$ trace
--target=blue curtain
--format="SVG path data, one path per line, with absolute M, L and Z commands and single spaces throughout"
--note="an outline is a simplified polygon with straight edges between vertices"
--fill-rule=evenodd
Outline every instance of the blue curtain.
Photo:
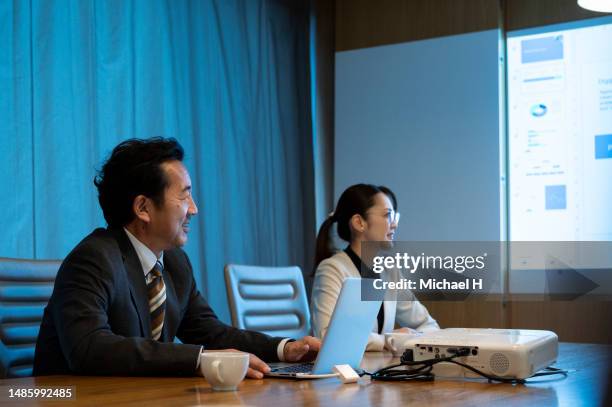
M 96 171 L 115 144 L 129 137 L 175 136 L 184 147 L 199 210 L 187 247 L 200 288 L 221 318 L 229 322 L 222 268 L 227 262 L 263 265 L 299 265 L 309 269 L 315 232 L 313 194 L 313 166 L 308 75 L 308 10 L 305 2 L 276 0 L 162 1 L 0 0 L 0 194 L 0 223 L 3 229 L 0 239 L 0 256 L 26 258 L 62 258 L 94 227 L 105 226 L 92 181 Z

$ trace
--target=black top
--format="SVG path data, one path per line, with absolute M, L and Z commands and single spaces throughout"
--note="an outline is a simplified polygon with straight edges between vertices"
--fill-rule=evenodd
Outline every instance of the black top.
M 375 273 L 363 263 L 359 256 L 353 251 L 349 245 L 344 251 L 349 257 L 359 272 L 362 278 L 377 278 Z M 381 306 L 377 316 L 378 326 L 378 332 L 382 333 L 383 326 L 384 322 L 384 302 Z

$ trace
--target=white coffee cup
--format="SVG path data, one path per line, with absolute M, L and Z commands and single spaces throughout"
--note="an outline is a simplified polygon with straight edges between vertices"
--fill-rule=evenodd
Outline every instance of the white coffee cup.
M 242 352 L 205 352 L 201 355 L 200 368 L 201 372 L 206 379 L 210 384 L 213 390 L 222 391 L 229 391 L 236 390 L 237 386 L 245 378 L 249 364 L 249 354 Z
M 392 352 L 394 356 L 401 356 L 407 348 L 411 347 L 413 342 L 411 340 L 420 335 L 420 333 L 391 332 L 384 334 L 385 340 L 386 348 Z

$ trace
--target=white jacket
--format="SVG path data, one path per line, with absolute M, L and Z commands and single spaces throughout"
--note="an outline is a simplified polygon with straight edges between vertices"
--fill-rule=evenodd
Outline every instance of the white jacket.
M 322 339 L 326 332 L 342 286 L 344 279 L 348 277 L 360 277 L 359 271 L 345 252 L 341 251 L 321 262 L 317 268 L 312 290 L 311 307 L 311 322 L 314 335 Z M 396 323 L 401 327 L 406 327 L 421 331 L 429 331 L 439 329 L 439 325 L 430 315 L 425 307 L 415 297 L 415 301 L 384 301 L 384 320 L 382 332 L 392 332 Z M 368 340 L 367 351 L 382 351 L 384 347 L 384 335 L 379 333 L 378 322 L 376 319 Z

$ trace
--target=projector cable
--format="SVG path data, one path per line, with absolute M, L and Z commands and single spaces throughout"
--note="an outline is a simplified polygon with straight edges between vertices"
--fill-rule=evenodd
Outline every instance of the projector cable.
M 363 371 L 363 374 L 371 376 L 371 380 L 386 381 L 431 381 L 435 379 L 435 375 L 432 371 L 434 365 L 443 362 L 452 363 L 463 367 L 485 378 L 490 382 L 495 382 L 515 384 L 524 384 L 529 383 L 526 379 L 506 378 L 488 374 L 461 362 L 454 360 L 459 357 L 467 356 L 469 353 L 469 348 L 460 348 L 456 353 L 450 356 L 419 361 L 413 361 L 413 350 L 407 349 L 400 359 L 400 363 L 383 368 L 373 373 Z M 567 377 L 568 371 L 552 367 L 548 367 L 541 371 L 529 377 L 531 378 L 554 375 L 562 375 Z

